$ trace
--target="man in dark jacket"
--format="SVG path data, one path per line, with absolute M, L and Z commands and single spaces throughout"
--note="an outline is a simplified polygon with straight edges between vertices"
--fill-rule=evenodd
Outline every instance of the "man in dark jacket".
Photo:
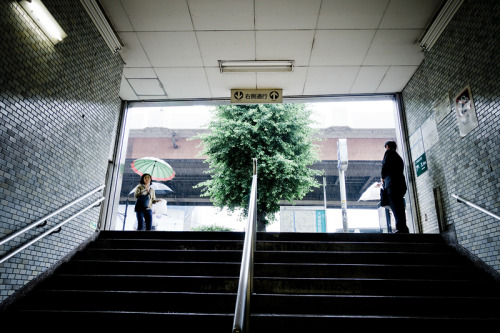
M 395 233 L 408 233 L 409 231 L 406 222 L 405 203 L 404 198 L 407 188 L 404 173 L 404 163 L 402 159 L 396 151 L 397 145 L 395 141 L 388 141 L 384 144 L 386 149 L 382 163 L 381 175 L 383 186 L 387 191 L 390 206 L 395 218 L 396 229 Z

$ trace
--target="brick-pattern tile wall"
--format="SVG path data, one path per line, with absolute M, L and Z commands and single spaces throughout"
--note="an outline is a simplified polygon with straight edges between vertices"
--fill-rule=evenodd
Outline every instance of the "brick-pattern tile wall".
M 496 0 L 466 0 L 432 49 L 425 54 L 425 60 L 402 93 L 408 126 L 410 136 L 433 114 L 433 104 L 448 93 L 452 110 L 437 126 L 439 141 L 426 151 L 429 170 L 416 179 L 420 212 L 423 218 L 421 223 L 424 232 L 439 232 L 432 188 L 440 186 L 443 199 L 444 220 L 447 225 L 454 225 L 459 243 L 488 265 L 500 272 L 500 221 L 456 201 L 450 194 L 456 194 L 500 216 L 500 53 L 498 49 L 500 42 L 500 2 Z M 464 137 L 460 137 L 454 102 L 454 98 L 466 85 L 470 86 L 478 120 L 479 126 Z M 413 161 L 418 156 L 412 156 Z
M 0 240 L 8 236 L 104 183 L 109 159 L 112 155 L 121 105 L 118 95 L 123 64 L 118 54 L 112 54 L 79 1 L 71 0 L 43 0 L 45 5 L 69 36 L 55 46 L 40 32 L 16 1 L 0 1 L 0 192 Z M 53 234 L 29 247 L 0 265 L 0 302 L 4 301 L 28 282 L 45 271 L 95 233 L 95 226 L 98 221 L 100 208 L 93 208 L 67 223 L 59 233 Z M 68 218 L 71 214 L 102 196 L 102 191 L 58 217 L 51 218 L 45 227 L 32 229 L 22 237 L 11 241 L 0 247 L 1 256 L 33 239 Z

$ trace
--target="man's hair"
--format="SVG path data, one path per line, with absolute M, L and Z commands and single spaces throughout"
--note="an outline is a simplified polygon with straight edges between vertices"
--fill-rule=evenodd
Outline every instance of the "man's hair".
M 384 149 L 387 145 L 389 149 L 395 150 L 397 149 L 397 145 L 395 141 L 387 141 L 384 146 Z

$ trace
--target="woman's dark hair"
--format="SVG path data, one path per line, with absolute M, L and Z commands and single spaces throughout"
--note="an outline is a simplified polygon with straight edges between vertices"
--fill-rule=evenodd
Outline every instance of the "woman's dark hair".
M 140 184 L 145 185 L 144 178 L 146 175 L 150 176 L 151 180 L 150 184 L 152 184 L 152 180 L 153 182 L 151 175 L 146 173 L 142 175 L 140 179 Z
M 397 145 L 395 141 L 387 141 L 384 146 L 384 147 L 388 146 L 389 149 L 395 150 L 397 149 Z

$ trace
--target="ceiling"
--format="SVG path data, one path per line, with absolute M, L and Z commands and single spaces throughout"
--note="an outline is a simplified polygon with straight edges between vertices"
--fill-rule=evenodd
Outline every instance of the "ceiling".
M 442 0 L 142 0 L 99 0 L 124 45 L 119 53 L 125 63 L 120 93 L 122 100 L 142 100 L 229 99 L 231 89 L 255 89 L 282 88 L 284 96 L 301 96 L 392 93 L 401 91 L 425 57 L 419 46 L 419 40 L 443 3 Z M 220 73 L 217 60 L 295 60 L 294 72 L 282 73 Z

